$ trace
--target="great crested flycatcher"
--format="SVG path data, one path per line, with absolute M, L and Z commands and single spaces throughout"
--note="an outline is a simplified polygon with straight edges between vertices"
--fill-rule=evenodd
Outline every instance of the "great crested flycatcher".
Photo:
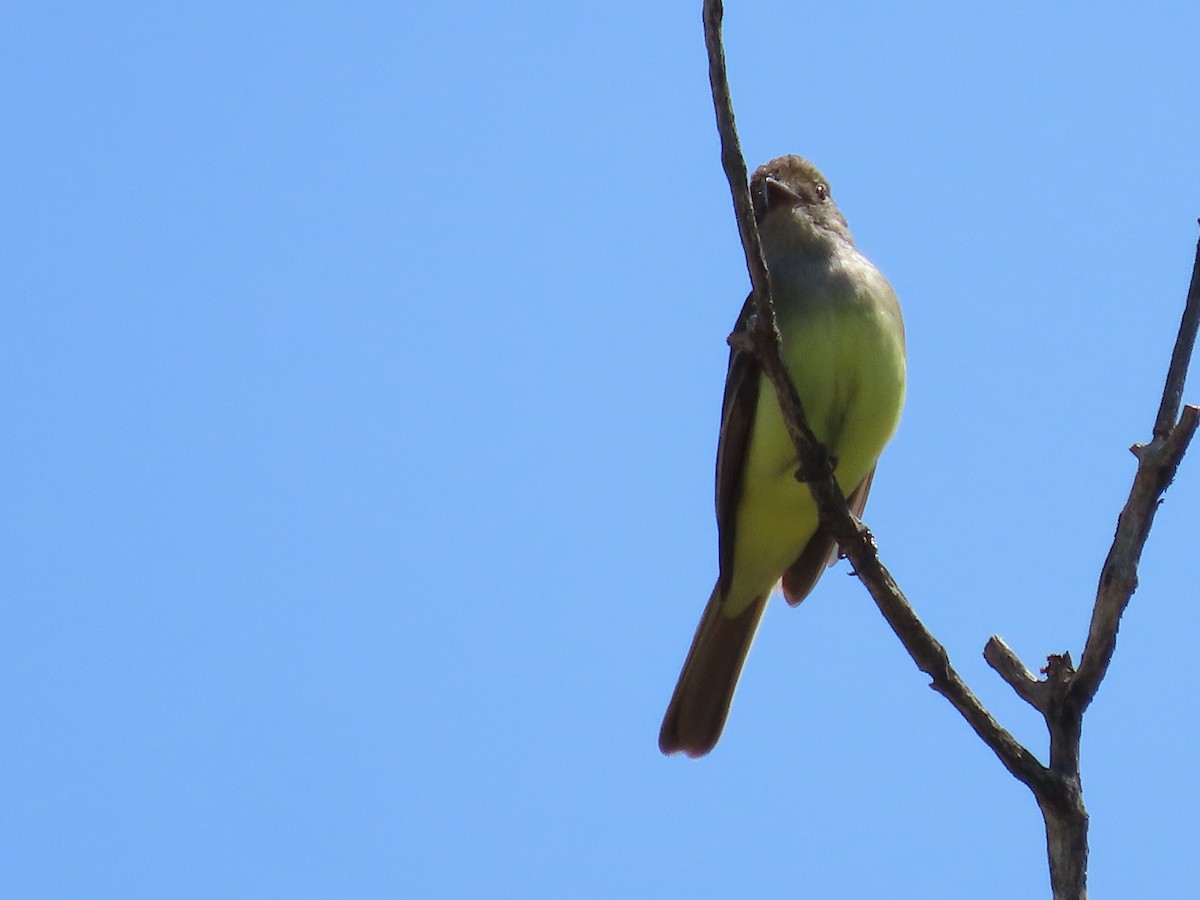
M 750 187 L 783 345 L 783 358 L 801 398 L 810 428 L 836 459 L 835 476 L 856 515 L 862 514 L 879 456 L 896 429 L 904 399 L 906 375 L 904 332 L 898 299 L 886 279 L 858 250 L 821 174 L 809 161 L 790 154 L 767 163 L 754 172 Z M 782 579 L 783 595 L 792 606 L 804 599 L 837 556 L 836 542 L 819 527 L 817 510 L 808 487 L 794 478 L 798 465 L 773 388 L 750 353 L 734 349 L 729 357 L 716 462 L 716 508 L 719 532 L 719 576 L 699 624 L 660 730 L 660 750 L 698 757 L 711 751 L 722 733 L 739 675 L 773 586 Z M 745 331 L 755 310 L 751 296 L 743 307 L 734 331 Z

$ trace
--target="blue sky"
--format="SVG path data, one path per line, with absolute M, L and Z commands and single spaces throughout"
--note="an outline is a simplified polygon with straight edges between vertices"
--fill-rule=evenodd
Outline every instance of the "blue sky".
M 716 569 L 712 471 L 728 332 L 748 287 L 718 156 L 697 3 L 331 4 L 9 4 L 0 37 L 3 492 L 0 628 L 0 895 L 16 897 L 1046 897 L 1043 833 L 1035 806 L 908 660 L 843 562 L 799 610 L 770 606 L 720 746 L 702 762 L 659 756 L 656 729 Z M 888 275 L 905 305 L 910 357 L 909 405 L 877 476 L 866 517 L 894 574 L 967 679 L 1009 728 L 1044 758 L 1043 726 L 981 661 L 987 636 L 1001 633 L 1028 664 L 1082 645 L 1094 584 L 1134 469 L 1127 446 L 1148 437 L 1190 270 L 1200 211 L 1200 83 L 1194 71 L 1200 6 L 1180 2 L 1135 12 L 1127 4 L 821 5 L 729 3 L 725 35 L 735 104 L 749 165 L 795 151 L 822 166 L 863 250 Z M 1162 505 L 1110 674 L 1085 721 L 1083 760 L 1094 896 L 1190 897 L 1197 815 L 1194 538 L 1200 513 L 1200 458 L 1192 455 Z

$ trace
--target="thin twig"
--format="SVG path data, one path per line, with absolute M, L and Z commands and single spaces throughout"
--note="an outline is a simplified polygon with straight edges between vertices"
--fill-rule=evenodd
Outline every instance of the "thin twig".
M 1165 437 L 1175 423 L 1182 400 L 1183 389 L 1200 322 L 1200 241 L 1197 250 L 1184 313 L 1172 355 L 1163 396 L 1155 423 L 1154 433 L 1155 437 Z
M 721 37 L 722 0 L 706 0 L 703 7 L 704 32 L 709 64 L 709 77 L 720 139 L 722 165 L 730 186 L 736 218 L 755 300 L 755 326 L 729 340 L 745 339 L 749 345 L 743 348 L 754 353 L 775 389 L 785 425 L 794 444 L 807 448 L 800 458 L 805 480 L 832 474 L 831 460 L 827 451 L 809 428 L 801 400 L 782 362 L 782 340 L 777 324 L 768 271 L 763 254 L 748 187 L 748 171 L 742 154 L 734 120 Z
M 987 662 L 1018 695 L 1041 713 L 1045 714 L 1048 706 L 1047 683 L 1036 678 L 1021 661 L 1010 647 L 1000 637 L 993 635 L 985 645 L 984 657 Z

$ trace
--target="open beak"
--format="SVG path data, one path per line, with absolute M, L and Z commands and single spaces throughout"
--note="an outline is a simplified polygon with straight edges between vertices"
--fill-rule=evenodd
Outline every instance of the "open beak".
M 753 201 L 757 218 L 761 219 L 770 208 L 783 205 L 792 206 L 801 202 L 801 197 L 785 184 L 773 176 L 768 175 L 763 178 L 753 196 Z

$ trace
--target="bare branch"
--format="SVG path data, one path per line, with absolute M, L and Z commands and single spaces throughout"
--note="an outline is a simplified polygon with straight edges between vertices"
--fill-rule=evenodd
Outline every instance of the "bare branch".
M 1173 351 L 1163 395 L 1154 429 L 1155 437 L 1166 437 L 1175 423 L 1182 400 L 1182 393 L 1200 322 L 1200 242 L 1198 242 L 1193 270 L 1183 316 Z
M 983 655 L 986 661 L 1019 696 L 1040 712 L 1046 713 L 1048 698 L 1046 689 L 1047 683 L 1039 680 L 1029 671 L 1003 639 L 994 634 L 986 644 Z
M 849 524 L 842 521 L 830 522 L 836 527 L 835 536 L 886 620 L 920 670 L 931 676 L 931 687 L 949 701 L 1010 772 L 1036 793 L 1056 793 L 1062 789 L 1048 769 L 1026 748 L 995 720 L 954 669 L 944 648 L 924 626 L 879 558 L 873 538 L 865 526 L 848 515 Z
M 1121 617 L 1137 586 L 1137 568 L 1162 495 L 1173 479 L 1178 466 L 1197 428 L 1198 410 L 1193 406 L 1184 407 L 1179 422 L 1175 422 L 1200 319 L 1200 247 L 1198 243 L 1188 294 L 1169 368 L 1151 442 L 1146 445 L 1135 445 L 1132 449 L 1139 462 L 1128 500 L 1119 516 L 1115 536 L 1101 573 L 1088 636 L 1078 670 L 1071 687 L 1069 699 L 1082 712 L 1092 701 L 1112 659 Z
M 832 465 L 828 452 L 809 428 L 801 400 L 782 362 L 782 340 L 777 325 L 769 274 L 762 251 L 748 186 L 748 172 L 742 153 L 733 115 L 721 36 L 723 5 L 721 0 L 706 0 L 703 7 L 704 32 L 709 64 L 709 77 L 721 146 L 722 165 L 730 186 L 737 223 L 755 298 L 755 326 L 736 338 L 731 335 L 730 340 L 744 339 L 773 384 L 789 435 L 797 448 L 806 447 L 799 457 L 804 478 L 832 475 Z

